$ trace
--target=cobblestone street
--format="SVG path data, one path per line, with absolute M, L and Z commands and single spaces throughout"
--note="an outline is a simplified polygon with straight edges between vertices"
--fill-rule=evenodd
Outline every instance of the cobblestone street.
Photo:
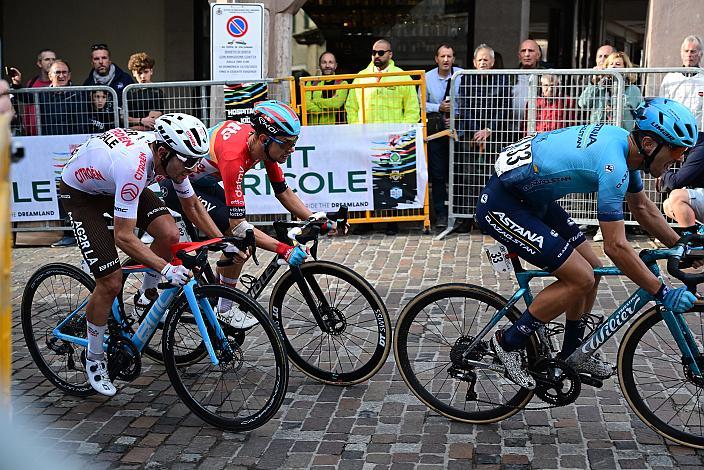
M 15 248 L 13 272 L 13 385 L 14 413 L 19 422 L 32 424 L 37 430 L 36 446 L 53 459 L 76 455 L 93 468 L 202 468 L 283 469 L 304 468 L 327 469 L 440 469 L 499 468 L 507 469 L 556 468 L 630 469 L 655 468 L 704 469 L 704 452 L 668 443 L 642 423 L 626 404 L 615 377 L 606 381 L 601 389 L 584 386 L 578 402 L 565 407 L 520 412 L 508 420 L 490 425 L 478 426 L 454 422 L 431 411 L 408 390 L 395 365 L 393 350 L 383 368 L 369 382 L 346 388 L 319 384 L 291 366 L 287 398 L 274 419 L 252 432 L 239 434 L 224 432 L 205 424 L 191 413 L 175 394 L 163 366 L 144 359 L 141 377 L 130 383 L 118 382 L 118 394 L 113 398 L 76 398 L 57 391 L 40 373 L 26 350 L 19 318 L 20 301 L 27 279 L 40 265 L 56 261 L 79 265 L 78 248 Z M 483 237 L 479 233 L 452 235 L 438 242 L 430 236 L 404 230 L 395 238 L 379 234 L 322 240 L 319 252 L 320 258 L 341 263 L 361 273 L 377 290 L 387 305 L 393 325 L 401 310 L 418 292 L 444 282 L 468 282 L 495 289 L 506 297 L 512 293 L 513 281 L 497 278 L 482 251 Z M 616 276 L 601 281 L 595 312 L 609 314 L 631 291 L 633 285 Z M 615 362 L 618 341 L 610 341 L 601 352 L 607 360 Z M 641 249 L 654 246 L 646 237 L 636 237 L 632 242 Z M 253 273 L 258 269 L 251 261 L 245 271 Z M 530 405 L 538 407 L 545 404 L 534 398 Z M 600 244 L 593 244 L 603 257 Z

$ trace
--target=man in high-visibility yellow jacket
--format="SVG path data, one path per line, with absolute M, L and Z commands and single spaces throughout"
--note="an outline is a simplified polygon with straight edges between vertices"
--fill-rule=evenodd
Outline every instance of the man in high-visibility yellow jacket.
M 307 125 L 344 124 L 346 121 L 344 107 L 348 94 L 348 89 L 337 88 L 331 89 L 311 91 L 306 92 L 306 101 Z M 330 52 L 323 52 L 319 59 L 319 65 L 322 76 L 334 76 L 337 68 L 337 63 L 334 54 Z M 345 85 L 348 83 L 343 80 L 332 80 L 324 80 L 311 84 L 315 85 Z
M 395 123 L 417 123 L 420 119 L 420 110 L 418 93 L 414 85 L 397 85 L 386 87 L 370 87 L 351 89 L 344 107 L 347 112 L 347 122 L 351 124 L 360 123 L 378 123 L 382 122 Z M 372 53 L 372 61 L 367 68 L 358 73 L 363 74 L 378 74 L 377 77 L 356 78 L 352 84 L 361 83 L 398 82 L 411 80 L 410 76 L 383 76 L 390 72 L 403 72 L 401 68 L 394 66 L 391 44 L 388 40 L 382 39 L 374 43 Z

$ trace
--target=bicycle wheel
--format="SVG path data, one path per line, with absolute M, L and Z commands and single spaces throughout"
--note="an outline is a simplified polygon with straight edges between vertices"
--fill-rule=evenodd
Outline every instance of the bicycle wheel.
M 275 324 L 280 330 L 284 339 L 290 361 L 305 374 L 321 382 L 336 385 L 349 385 L 363 382 L 375 374 L 382 366 L 389 355 L 391 344 L 391 324 L 387 310 L 383 302 L 371 285 L 358 274 L 345 266 L 325 261 L 314 261 L 301 264 L 301 271 L 316 303 L 317 312 L 324 322 L 328 331 L 321 330 L 291 270 L 287 271 L 279 280 L 273 289 L 270 301 L 270 311 Z
M 85 305 L 95 286 L 94 280 L 77 267 L 62 263 L 51 263 L 37 270 L 30 278 L 24 290 L 21 307 L 21 323 L 26 344 L 33 359 L 44 376 L 58 388 L 67 393 L 84 397 L 96 393 L 88 382 L 81 356 L 84 348 L 73 343 L 59 339 L 54 334 L 54 329 L 74 311 L 79 311 L 60 328 L 62 333 L 86 339 L 86 328 Z
M 497 311 L 506 306 L 507 300 L 491 291 L 481 287 L 464 284 L 443 284 L 419 293 L 403 310 L 397 320 L 394 338 L 394 351 L 397 363 L 403 379 L 414 394 L 430 408 L 451 419 L 472 423 L 491 423 L 510 417 L 524 407 L 533 396 L 533 392 L 523 388 L 504 377 L 503 366 L 494 362 L 494 355 L 488 342 L 496 329 L 490 330 L 481 340 L 468 359 L 479 362 L 493 364 L 495 368 L 477 368 L 466 360 L 462 354 Z M 537 342 L 530 341 L 526 350 L 529 363 L 533 363 L 537 353 Z M 515 307 L 507 312 L 508 321 L 514 322 L 521 314 Z M 472 397 L 470 384 L 473 377 L 476 381 L 474 388 L 477 397 Z M 503 320 L 494 328 L 502 326 Z
M 186 357 L 202 346 L 203 341 L 185 297 L 181 296 L 172 307 L 166 321 L 163 337 L 163 348 L 166 369 L 177 394 L 192 411 L 209 424 L 231 431 L 246 431 L 260 426 L 273 417 L 280 407 L 285 396 L 288 380 L 288 365 L 284 345 L 278 332 L 273 326 L 261 306 L 241 291 L 217 285 L 197 286 L 194 290 L 197 299 L 228 299 L 255 317 L 260 322 L 247 330 L 234 329 L 224 322 L 220 322 L 229 342 L 230 352 L 218 345 L 211 327 L 209 330 L 215 352 L 220 362 L 217 366 L 213 365 L 208 354 L 188 365 L 177 364 L 176 357 Z
M 704 382 L 691 374 L 689 367 L 683 364 L 681 353 L 657 307 L 652 307 L 633 322 L 626 332 L 620 346 L 618 356 L 618 369 L 620 386 L 624 395 L 630 406 L 643 422 L 664 437 L 680 444 L 698 448 L 704 448 Z M 704 314 L 700 312 L 687 312 L 683 317 L 697 340 L 700 355 L 703 350 L 701 340 L 704 335 Z

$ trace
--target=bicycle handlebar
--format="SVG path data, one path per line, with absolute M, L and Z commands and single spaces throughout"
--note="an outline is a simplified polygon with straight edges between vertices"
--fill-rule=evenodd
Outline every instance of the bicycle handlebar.
M 669 274 L 683 282 L 689 288 L 704 282 L 704 272 L 698 273 L 686 273 L 681 270 L 681 266 L 683 262 L 704 259 L 704 249 L 694 249 L 690 248 L 690 243 L 696 243 L 698 248 L 704 246 L 704 235 L 693 233 L 682 237 L 672 249 L 676 251 L 667 258 L 667 270 Z
M 345 228 L 348 217 L 348 207 L 342 204 L 336 212 L 327 213 L 322 216 L 319 213 L 304 221 L 275 221 L 273 224 L 275 231 L 277 240 L 284 243 L 291 244 L 292 241 L 305 245 L 310 242 L 315 242 L 310 249 L 311 254 L 315 260 L 317 257 L 317 245 L 318 237 L 322 234 L 326 234 L 331 228 L 327 222 L 332 220 L 336 225 L 336 227 Z

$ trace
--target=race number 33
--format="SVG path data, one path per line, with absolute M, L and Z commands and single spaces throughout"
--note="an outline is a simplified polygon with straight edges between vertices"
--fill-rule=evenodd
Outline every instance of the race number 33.
M 498 157 L 495 165 L 495 169 L 498 176 L 509 171 L 522 166 L 528 165 L 532 163 L 531 143 L 536 134 L 532 134 L 505 148 L 503 150 Z

